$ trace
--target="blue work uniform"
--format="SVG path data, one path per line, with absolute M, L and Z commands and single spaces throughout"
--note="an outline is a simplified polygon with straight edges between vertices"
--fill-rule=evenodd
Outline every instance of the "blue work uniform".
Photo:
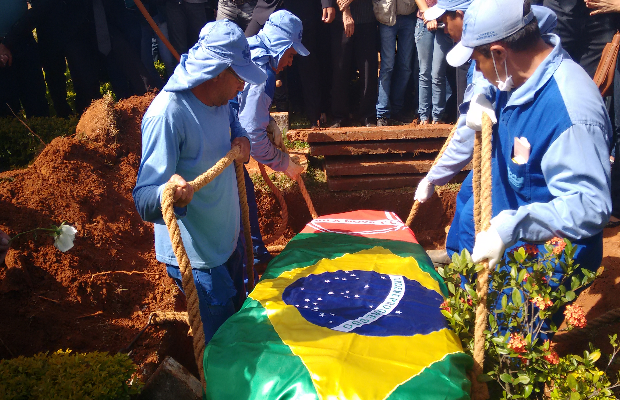
M 460 116 L 457 122 L 457 129 L 452 139 L 438 163 L 427 173 L 427 180 L 437 186 L 444 185 L 466 166 L 472 160 L 475 135 L 475 131 L 466 126 L 466 115 L 470 102 L 474 95 L 481 94 L 492 100 L 495 94 L 495 87 L 485 79 L 481 72 L 476 70 L 475 62 L 471 62 L 470 71 L 472 77 L 465 92 L 463 103 L 460 107 Z M 464 206 L 472 200 L 473 193 L 472 184 L 473 172 L 470 172 L 462 184 L 456 199 L 455 215 L 446 240 L 446 249 L 450 258 L 454 252 L 459 253 L 465 247 L 471 254 L 474 244 L 474 234 L 473 201 L 468 207 Z M 557 18 L 555 13 L 547 7 L 532 5 L 532 11 L 537 19 L 540 31 L 544 34 L 553 32 L 557 24 Z
M 568 56 L 561 46 L 559 36 L 550 33 L 542 38 L 555 47 L 522 86 L 510 92 L 496 92 L 496 115 L 498 122 L 493 128 L 492 163 L 492 226 L 498 233 L 509 252 L 527 243 L 538 245 L 539 251 L 544 252 L 544 243 L 554 237 L 568 238 L 578 246 L 574 256 L 575 262 L 588 270 L 596 271 L 601 264 L 603 248 L 602 231 L 611 214 L 609 148 L 611 132 L 611 124 L 598 89 L 586 72 Z M 532 147 L 526 164 L 513 162 L 513 147 L 515 137 L 525 137 Z M 561 266 L 557 264 L 553 277 L 560 280 L 565 276 Z M 563 316 L 561 310 L 552 317 L 558 327 Z M 473 209 L 473 197 L 463 206 Z M 558 284 L 550 280 L 549 285 L 554 289 Z M 461 224 L 460 230 L 473 228 Z M 544 321 L 543 332 L 548 326 L 548 321 Z M 541 339 L 550 337 L 541 333 Z
M 272 143 L 269 138 L 266 130 L 270 120 L 270 109 L 274 96 L 276 84 L 276 75 L 274 69 L 279 59 L 271 54 L 282 54 L 287 49 L 283 47 L 275 49 L 268 47 L 267 43 L 272 44 L 260 31 L 259 34 L 249 38 L 248 41 L 253 62 L 260 67 L 267 76 L 267 80 L 259 85 L 246 83 L 243 90 L 238 96 L 236 101 L 231 101 L 232 107 L 238 109 L 240 123 L 247 132 L 251 145 L 251 156 L 258 162 L 267 166 L 276 171 L 284 171 L 288 168 L 289 157 Z M 253 183 L 244 166 L 244 172 L 248 202 L 254 258 L 254 263 L 267 263 L 273 258 L 266 248 L 262 239 L 258 217 L 258 210 Z

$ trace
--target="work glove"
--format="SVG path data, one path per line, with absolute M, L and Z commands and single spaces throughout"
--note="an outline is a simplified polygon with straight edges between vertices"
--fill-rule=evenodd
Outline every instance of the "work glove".
M 505 245 L 497 231 L 491 226 L 488 230 L 480 232 L 476 235 L 474 249 L 473 247 L 472 259 L 474 263 L 478 263 L 484 260 L 488 260 L 489 268 L 492 270 L 503 256 L 505 248 Z
M 425 177 L 418 184 L 414 197 L 414 201 L 418 201 L 421 203 L 423 203 L 429 199 L 433 194 L 436 186 L 432 183 Z
M 491 120 L 493 124 L 496 124 L 497 122 L 495 111 L 491 103 L 482 93 L 478 93 L 471 99 L 468 111 L 466 115 L 466 125 L 470 128 L 475 131 L 481 131 L 482 127 L 482 116 L 483 112 L 487 113 Z
M 288 156 L 289 160 L 288 166 L 284 172 L 290 179 L 295 180 L 297 179 L 302 172 L 304 172 L 304 168 L 298 164 L 293 161 L 290 156 Z
M 267 132 L 269 137 L 272 142 L 276 147 L 281 149 L 282 147 L 283 142 L 282 133 L 279 127 L 274 119 L 270 117 L 269 123 L 266 129 Z

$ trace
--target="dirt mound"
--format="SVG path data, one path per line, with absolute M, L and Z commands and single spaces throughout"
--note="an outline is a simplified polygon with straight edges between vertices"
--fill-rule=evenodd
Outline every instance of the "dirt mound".
M 53 245 L 53 239 L 45 234 L 26 234 L 14 240 L 0 273 L 0 359 L 68 348 L 78 351 L 102 350 L 114 353 L 127 346 L 146 321 L 150 311 L 173 309 L 178 291 L 154 256 L 152 226 L 142 221 L 135 209 L 131 195 L 139 166 L 141 145 L 140 120 L 155 94 L 135 97 L 114 104 L 108 97 L 94 102 L 81 118 L 75 136 L 54 139 L 27 169 L 0 174 L 0 228 L 12 235 L 40 227 L 47 228 L 65 221 L 78 229 L 74 249 L 62 254 Z M 153 348 L 134 356 L 135 362 L 145 363 Z

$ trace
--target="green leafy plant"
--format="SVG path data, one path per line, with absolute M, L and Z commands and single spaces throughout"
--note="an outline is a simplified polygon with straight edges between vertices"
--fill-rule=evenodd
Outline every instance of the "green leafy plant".
M 557 399 L 574 397 L 560 397 L 568 391 L 592 398 L 613 388 L 608 379 L 595 370 L 594 363 L 601 355 L 594 350 L 581 357 L 570 355 L 560 359 L 548 340 L 541 340 L 539 336 L 557 332 L 558 328 L 550 318 L 562 309 L 569 329 L 586 326 L 585 315 L 580 307 L 572 304 L 578 291 L 592 282 L 598 274 L 581 267 L 573 260 L 576 249 L 567 239 L 554 238 L 544 246 L 545 251 L 541 254 L 536 246 L 526 245 L 510 252 L 490 277 L 490 290 L 487 299 L 487 306 L 489 310 L 486 338 L 484 374 L 477 379 L 490 382 L 491 398 L 543 398 L 545 391 L 559 393 Z M 442 304 L 442 312 L 452 328 L 461 339 L 466 352 L 473 355 L 475 312 L 479 300 L 474 288 L 476 274 L 483 267 L 473 263 L 468 252 L 464 250 L 461 255 L 455 254 L 450 265 L 438 270 L 445 281 L 451 296 Z M 568 376 L 574 376 L 576 384 L 570 379 L 571 386 L 567 386 Z M 557 275 L 556 269 L 563 273 Z M 616 347 L 614 338 L 612 344 Z
M 39 138 L 35 136 L 15 117 L 0 118 L 0 136 L 2 139 L 0 142 L 0 171 L 27 166 L 36 156 L 41 150 L 43 146 L 41 140 L 48 144 L 55 137 L 74 135 L 79 117 L 74 117 L 67 119 L 52 117 L 34 117 L 23 120 Z
M 132 378 L 137 368 L 126 354 L 111 355 L 99 352 L 85 353 L 75 353 L 69 350 L 65 351 L 60 350 L 50 355 L 46 353 L 40 353 L 32 357 L 20 357 L 13 359 L 0 361 L 0 398 L 7 400 L 45 399 L 56 400 L 90 399 L 95 400 L 107 400 L 128 399 L 133 395 L 140 392 L 143 383 Z

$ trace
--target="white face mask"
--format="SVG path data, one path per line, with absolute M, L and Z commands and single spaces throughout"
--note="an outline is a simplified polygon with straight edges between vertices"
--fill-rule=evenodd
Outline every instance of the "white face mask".
M 513 79 L 512 81 L 512 76 L 509 76 L 507 70 L 507 65 L 506 60 L 504 61 L 505 69 L 506 80 L 502 81 L 499 76 L 494 58 L 493 53 L 492 51 L 491 53 L 495 70 L 498 80 L 496 81 L 498 85 L 498 89 L 501 91 L 509 92 L 514 86 Z

